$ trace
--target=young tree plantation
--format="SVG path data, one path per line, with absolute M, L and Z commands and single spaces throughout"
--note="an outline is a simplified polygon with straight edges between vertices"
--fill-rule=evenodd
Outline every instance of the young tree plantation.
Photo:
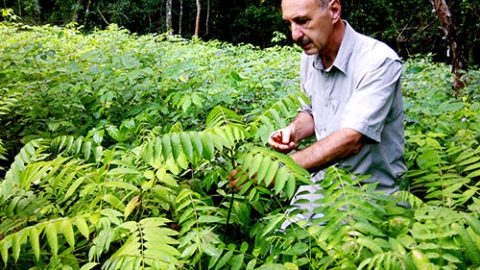
M 374 185 L 359 185 L 364 176 L 352 175 L 335 167 L 330 168 L 321 184 L 325 195 L 316 211 L 325 216 L 281 230 L 291 198 L 299 184 L 310 182 L 310 175 L 287 156 L 267 148 L 266 141 L 271 132 L 287 124 L 305 100 L 299 89 L 298 67 L 300 51 L 293 47 L 275 47 L 260 49 L 251 45 L 233 45 L 217 41 L 188 40 L 174 35 L 136 35 L 113 24 L 106 29 L 84 34 L 73 24 L 63 27 L 0 22 L 0 213 L 0 268 L 8 269 L 290 269 L 479 269 L 480 262 L 480 70 L 472 68 L 462 76 L 466 86 L 456 95 L 452 88 L 452 74 L 449 66 L 432 62 L 431 54 L 406 60 L 402 78 L 406 117 L 406 149 L 408 189 L 389 196 L 376 192 Z M 228 175 L 235 167 L 240 169 L 241 190 L 233 193 L 228 187 Z

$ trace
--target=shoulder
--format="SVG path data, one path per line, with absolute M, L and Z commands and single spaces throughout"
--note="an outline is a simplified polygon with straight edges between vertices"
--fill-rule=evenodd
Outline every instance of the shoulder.
M 360 65 L 364 67 L 376 68 L 382 65 L 388 64 L 401 65 L 401 60 L 397 53 L 389 46 L 383 42 L 368 36 L 359 33 L 355 33 L 355 43 L 353 53 L 354 60 Z

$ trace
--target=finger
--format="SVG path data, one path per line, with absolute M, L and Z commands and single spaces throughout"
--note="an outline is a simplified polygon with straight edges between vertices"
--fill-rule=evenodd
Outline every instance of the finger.
M 278 147 L 280 144 L 272 137 L 270 137 L 268 141 L 268 143 L 271 147 L 275 148 L 279 148 Z
M 285 128 L 280 131 L 282 136 L 282 143 L 288 145 L 291 141 L 291 129 L 287 127 L 288 128 Z
M 271 134 L 269 139 L 271 139 L 276 142 L 281 142 L 282 140 L 282 132 L 280 131 L 276 131 Z
M 282 143 L 280 143 L 276 141 L 271 138 L 270 138 L 268 142 L 269 145 L 276 150 L 280 151 L 284 151 L 284 150 L 289 148 L 288 145 L 286 145 Z
M 290 141 L 290 131 L 287 127 L 286 129 L 283 129 L 276 131 L 271 134 L 269 139 L 278 144 L 288 144 Z
M 277 151 L 282 153 L 286 153 L 293 149 L 293 147 L 291 147 L 288 145 L 280 144 L 276 143 L 274 144 L 270 144 L 271 147 Z

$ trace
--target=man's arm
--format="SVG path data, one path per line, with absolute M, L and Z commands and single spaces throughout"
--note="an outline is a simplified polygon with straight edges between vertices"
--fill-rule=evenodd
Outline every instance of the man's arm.
M 347 128 L 342 128 L 321 140 L 300 151 L 294 153 L 290 155 L 293 160 L 304 168 L 311 171 L 322 169 L 339 161 L 356 154 L 360 151 L 363 145 L 363 135 L 359 132 L 353 129 Z
M 278 151 L 283 152 L 287 152 L 295 148 L 300 141 L 313 135 L 314 133 L 314 122 L 313 117 L 309 114 L 305 112 L 300 112 L 296 117 L 292 123 L 286 127 L 275 132 L 271 136 L 268 141 L 269 145 Z

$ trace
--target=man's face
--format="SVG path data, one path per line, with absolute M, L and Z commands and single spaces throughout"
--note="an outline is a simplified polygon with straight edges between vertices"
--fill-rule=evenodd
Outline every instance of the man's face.
M 310 55 L 317 54 L 321 54 L 327 47 L 332 35 L 333 29 L 333 22 L 329 7 L 322 8 L 317 2 L 316 0 L 282 0 L 282 11 L 283 19 L 290 24 L 292 39 L 303 49 L 305 53 Z

